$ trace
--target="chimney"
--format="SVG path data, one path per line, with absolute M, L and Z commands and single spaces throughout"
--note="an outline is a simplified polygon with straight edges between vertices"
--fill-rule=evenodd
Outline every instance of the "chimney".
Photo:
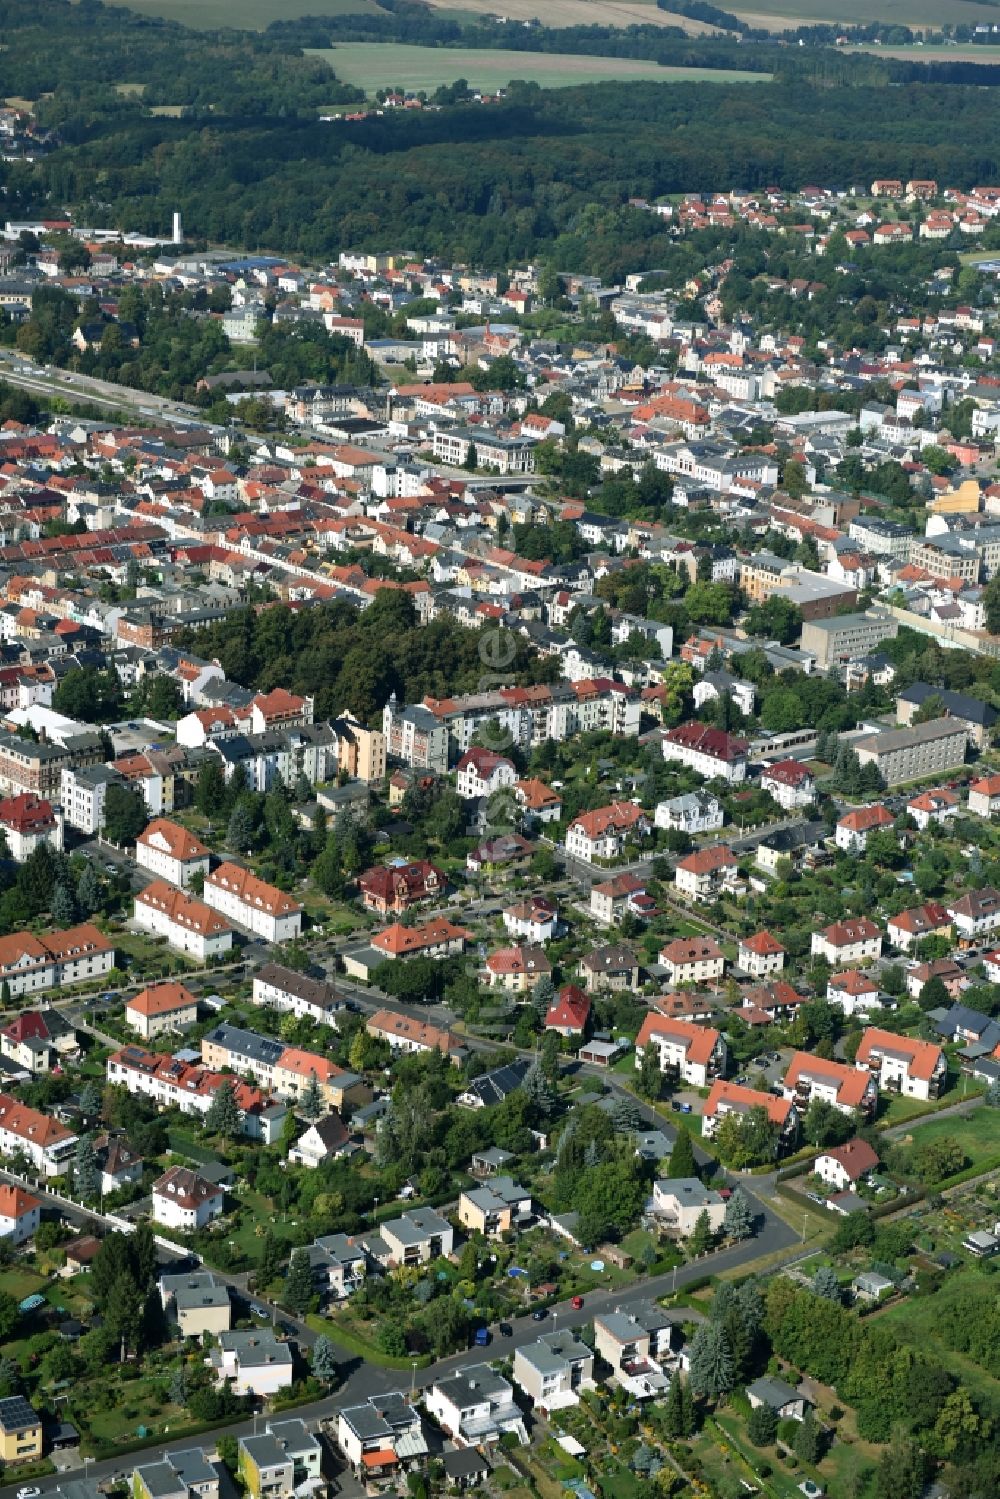
M 174 212 L 172 224 L 172 243 L 180 246 L 183 242 L 182 221 L 180 212 Z

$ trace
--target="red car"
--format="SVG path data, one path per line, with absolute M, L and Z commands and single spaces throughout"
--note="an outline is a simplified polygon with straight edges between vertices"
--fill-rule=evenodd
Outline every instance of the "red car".
M 583 1296 L 577 1295 L 571 1299 L 571 1305 L 572 1309 L 577 1311 L 583 1308 L 584 1304 Z

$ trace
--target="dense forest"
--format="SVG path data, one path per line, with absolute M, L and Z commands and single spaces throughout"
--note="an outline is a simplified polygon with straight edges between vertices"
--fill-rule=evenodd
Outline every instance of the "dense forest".
M 486 110 L 469 106 L 329 123 L 316 120 L 317 106 L 357 95 L 341 87 L 325 62 L 298 51 L 298 34 L 197 33 L 94 4 L 43 0 L 30 8 L 0 0 L 3 92 L 38 99 L 41 121 L 58 129 L 57 148 L 35 162 L 4 162 L 1 169 L 9 214 L 72 206 L 83 219 L 151 232 L 163 231 L 167 207 L 181 209 L 189 234 L 249 249 L 267 248 L 321 260 L 347 247 L 399 247 L 499 267 L 543 255 L 561 268 L 618 277 L 627 269 L 659 267 L 670 243 L 658 218 L 627 206 L 629 198 L 742 186 L 869 183 L 874 176 L 927 177 L 965 187 L 1000 176 L 1000 94 L 984 90 L 919 81 L 895 84 L 894 65 L 823 49 L 768 47 L 683 37 L 678 48 L 723 47 L 744 66 L 751 55 L 774 55 L 775 78 L 758 84 L 605 84 L 545 92 L 529 82 L 513 85 L 505 104 Z M 149 104 L 185 104 L 184 118 L 152 115 Z M 144 86 L 142 95 L 119 92 L 124 83 Z M 523 31 L 544 43 L 545 27 Z

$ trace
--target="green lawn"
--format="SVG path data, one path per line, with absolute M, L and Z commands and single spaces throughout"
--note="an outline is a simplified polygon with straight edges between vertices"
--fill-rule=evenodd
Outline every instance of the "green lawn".
M 968 1298 L 978 1299 L 985 1308 L 996 1300 L 996 1291 L 990 1279 L 982 1275 L 978 1267 L 970 1266 L 949 1274 L 944 1285 L 936 1294 L 924 1297 L 908 1296 L 878 1316 L 890 1323 L 895 1333 L 913 1346 L 933 1353 L 975 1393 L 982 1396 L 995 1415 L 1000 1411 L 1000 1383 L 966 1355 L 952 1350 L 937 1335 L 943 1309 L 953 1298 L 960 1297 L 965 1307 L 969 1305 Z
M 915 1125 L 911 1132 L 913 1144 L 918 1146 L 941 1140 L 958 1143 L 970 1162 L 974 1164 L 990 1161 L 1000 1155 L 1000 1109 L 982 1106 L 965 1115 L 951 1115 Z
M 627 58 L 601 58 L 576 54 L 545 53 L 485 48 L 446 48 L 390 43 L 351 42 L 331 49 L 307 49 L 328 61 L 339 79 L 373 93 L 378 89 L 396 87 L 430 91 L 464 77 L 472 88 L 497 91 L 514 79 L 534 81 L 546 89 L 616 80 L 642 79 L 669 82 L 765 82 L 769 75 L 738 71 L 659 66 L 653 62 Z
M 48 1283 L 46 1279 L 35 1270 L 22 1266 L 13 1266 L 0 1271 L 0 1291 L 6 1292 L 19 1302 L 34 1294 L 40 1293 L 44 1294 Z
M 372 0 L 127 0 L 127 8 L 145 15 L 164 18 L 198 29 L 210 29 L 226 26 L 245 29 L 264 29 L 276 20 L 288 20 L 303 16 L 318 16 L 354 13 L 378 13 Z M 125 0 L 110 0 L 114 4 L 125 4 Z

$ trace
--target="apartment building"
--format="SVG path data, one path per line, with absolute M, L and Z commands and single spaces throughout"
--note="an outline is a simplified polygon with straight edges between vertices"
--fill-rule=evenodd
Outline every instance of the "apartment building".
M 833 923 L 828 927 L 811 935 L 811 955 L 823 957 L 832 967 L 853 966 L 862 966 L 879 958 L 882 950 L 882 932 L 876 924 L 867 918 L 859 917 Z
M 103 760 L 100 736 L 96 734 L 77 735 L 61 744 L 37 742 L 0 731 L 0 795 L 15 797 L 25 792 L 51 801 L 62 801 L 62 774 L 64 769 L 96 766 Z
M 642 808 L 631 802 L 617 802 L 580 815 L 568 825 L 565 843 L 567 856 L 587 862 L 616 860 L 623 856 L 628 841 L 639 839 L 649 832 L 649 822 Z
M 707 1139 L 713 1136 L 721 1120 L 731 1113 L 743 1116 L 755 1109 L 763 1109 L 770 1123 L 777 1126 L 782 1141 L 787 1142 L 794 1138 L 799 1124 L 799 1109 L 790 1099 L 717 1078 L 712 1084 L 710 1092 L 702 1111 L 702 1133 Z
M 396 923 L 376 934 L 371 941 L 371 948 L 388 962 L 413 956 L 444 957 L 462 953 L 472 933 L 443 918 L 438 918 L 421 924 L 406 926 Z
M 48 932 L 43 938 L 25 931 L 0 938 L 0 983 L 7 982 L 11 997 L 36 993 L 56 987 L 63 987 L 107 974 L 114 965 L 115 950 L 99 930 L 89 922 L 65 930 Z
M 462 755 L 456 767 L 456 787 L 458 796 L 463 799 L 478 799 L 494 795 L 505 788 L 512 788 L 517 780 L 517 771 L 512 761 L 506 757 L 479 746 L 472 746 Z
M 104 807 L 108 788 L 112 785 L 125 788 L 128 783 L 117 771 L 105 764 L 92 764 L 88 766 L 68 767 L 62 770 L 59 795 L 66 823 L 89 837 L 101 834 L 104 823 Z
M 209 850 L 199 839 L 178 824 L 164 818 L 158 818 L 150 823 L 136 841 L 136 863 L 159 879 L 184 889 L 190 884 L 195 875 L 207 876 L 210 868 Z
M 336 1028 L 336 1016 L 344 1010 L 344 1002 L 340 997 L 333 982 L 317 979 L 275 963 L 267 963 L 253 976 L 252 1001 L 255 1005 L 269 1007 Z
M 886 932 L 889 942 L 900 951 L 910 953 L 922 939 L 933 936 L 951 937 L 954 930 L 953 921 L 946 907 L 939 902 L 931 901 L 923 905 L 908 909 L 888 919 Z
M 640 1070 L 648 1046 L 656 1051 L 660 1072 L 675 1082 L 695 1087 L 707 1087 L 712 1079 L 725 1071 L 728 1054 L 725 1039 L 718 1030 L 679 1019 L 673 1019 L 655 1012 L 648 1012 L 636 1038 L 635 1065 Z
M 20 863 L 24 862 L 40 844 L 46 843 L 55 850 L 63 849 L 63 819 L 61 810 L 56 810 L 51 802 L 32 793 L 23 793 L 0 800 L 0 829 L 6 837 L 11 858 Z
M 242 1120 L 244 1134 L 269 1146 L 279 1140 L 286 1113 L 285 1104 L 238 1077 L 225 1075 L 178 1059 L 166 1053 L 150 1053 L 135 1045 L 128 1045 L 109 1056 L 106 1066 L 108 1082 L 126 1087 L 129 1092 L 147 1097 L 162 1107 L 176 1107 L 185 1113 L 205 1115 L 210 1108 L 213 1098 L 225 1080 L 232 1085 Z
M 949 718 L 940 718 L 908 728 L 887 731 L 855 742 L 854 749 L 862 766 L 873 764 L 888 787 L 908 781 L 949 772 L 962 766 L 965 762 L 968 734 L 966 727 L 960 721 Z
M 686 832 L 691 836 L 700 832 L 715 831 L 723 828 L 725 815 L 722 805 L 717 798 L 707 791 L 697 791 L 678 796 L 658 804 L 654 814 L 655 827 Z
M 133 903 L 133 920 L 138 927 L 164 938 L 174 950 L 188 954 L 203 964 L 208 964 L 232 950 L 233 930 L 225 919 L 207 904 L 160 878 L 136 893 Z
M 686 765 L 708 780 L 721 779 L 731 784 L 740 784 L 746 779 L 749 750 L 748 741 L 731 736 L 722 730 L 695 721 L 677 726 L 664 734 L 662 742 L 664 759 Z
M 368 784 L 381 784 L 386 774 L 386 743 L 384 734 L 380 731 L 367 728 L 349 712 L 345 711 L 332 721 L 331 727 L 336 735 L 338 768 L 352 778 Z
M 413 1017 L 386 1010 L 379 1010 L 370 1017 L 366 1024 L 368 1034 L 386 1041 L 392 1050 L 414 1053 L 439 1049 L 458 1063 L 459 1057 L 455 1054 L 461 1051 L 461 1043 L 450 1033 Z
M 800 1113 L 804 1113 L 813 1099 L 819 1099 L 846 1113 L 858 1111 L 867 1117 L 873 1116 L 877 1104 L 878 1092 L 877 1082 L 868 1071 L 799 1051 L 794 1053 L 783 1081 L 783 1097 L 794 1104 Z
M 413 767 L 445 775 L 449 762 L 449 734 L 447 724 L 440 722 L 430 710 L 422 705 L 400 708 L 394 692 L 383 710 L 383 735 L 387 757 Z
M 8 1093 L 0 1093 L 0 1156 L 24 1155 L 38 1175 L 49 1178 L 64 1174 L 73 1158 L 77 1137 L 66 1127 L 45 1113 L 29 1107 Z
M 302 907 L 284 892 L 260 879 L 250 871 L 227 861 L 206 877 L 203 892 L 205 902 L 229 920 L 271 943 L 293 940 L 301 934 Z
M 947 1062 L 941 1047 L 933 1043 L 895 1034 L 876 1028 L 869 1028 L 864 1033 L 856 1055 L 855 1065 L 860 1071 L 866 1069 L 876 1078 L 880 1089 L 924 1100 L 931 1100 L 940 1096 L 947 1078 Z
M 761 772 L 760 785 L 762 790 L 767 792 L 778 805 L 787 811 L 810 805 L 816 798 L 816 779 L 808 767 L 795 760 L 783 760 L 767 767 Z

